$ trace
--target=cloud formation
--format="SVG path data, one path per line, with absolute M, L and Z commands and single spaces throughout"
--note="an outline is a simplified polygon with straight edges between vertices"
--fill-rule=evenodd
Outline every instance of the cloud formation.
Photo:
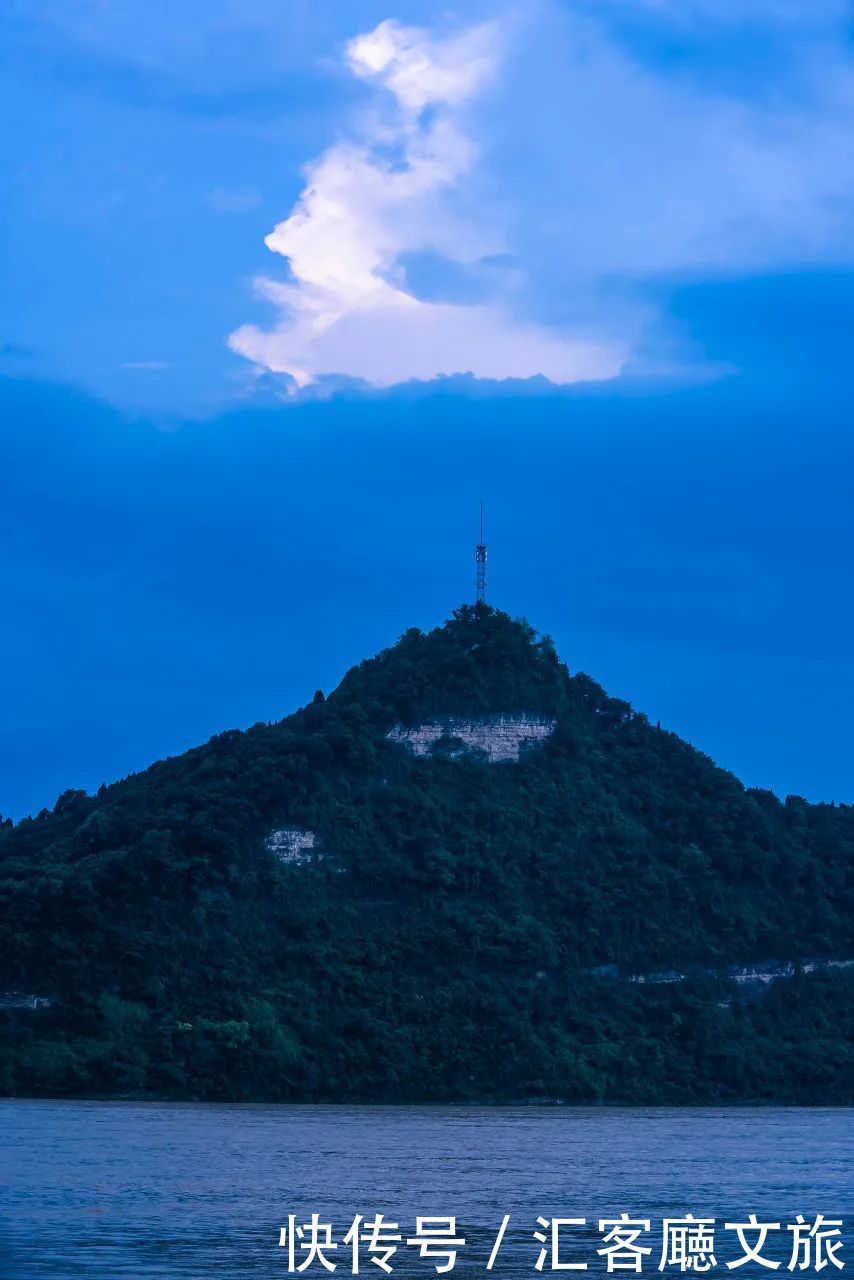
M 379 386 L 464 372 L 487 378 L 525 377 L 542 374 L 558 383 L 616 376 L 627 353 L 623 344 L 551 330 L 521 317 L 517 272 L 483 272 L 482 263 L 499 261 L 507 246 L 483 215 L 473 214 L 459 194 L 475 172 L 479 156 L 466 112 L 498 72 L 501 36 L 496 23 L 484 23 L 444 38 L 388 20 L 346 45 L 349 71 L 381 91 L 375 110 L 363 120 L 358 136 L 331 145 L 307 170 L 307 182 L 292 213 L 265 238 L 267 247 L 288 261 L 290 281 L 263 277 L 255 281 L 257 293 L 278 308 L 277 323 L 269 330 L 246 324 L 230 336 L 229 345 L 261 368 L 288 375 L 301 388 L 329 374 L 357 378 Z M 408 257 L 430 254 L 436 263 L 461 265 L 479 280 L 480 298 L 464 302 L 419 296 L 406 275 Z
M 528 271 L 564 297 L 577 296 L 588 281 L 639 282 L 685 272 L 695 277 L 850 260 L 854 217 L 854 156 L 849 142 L 854 121 L 854 61 L 838 30 L 836 4 L 811 7 L 802 0 L 756 0 L 739 7 L 718 0 L 582 0 L 569 6 L 548 8 L 537 33 L 538 73 L 532 76 L 529 59 L 517 60 L 505 89 L 516 101 L 525 93 L 525 112 L 518 120 L 509 111 L 502 121 L 499 163 L 506 173 L 525 172 L 524 205 L 509 234 Z M 729 27 L 735 9 L 758 26 L 734 43 Z M 675 24 L 644 26 L 643 13 L 658 10 Z M 682 31 L 692 14 L 699 21 L 691 38 Z M 632 12 L 636 25 L 620 27 L 615 20 Z M 718 15 L 719 27 L 699 20 L 700 14 Z

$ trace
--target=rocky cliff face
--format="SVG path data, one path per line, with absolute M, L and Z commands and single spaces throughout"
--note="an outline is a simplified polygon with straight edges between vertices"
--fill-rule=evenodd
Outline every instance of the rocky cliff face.
M 315 853 L 316 837 L 314 832 L 295 828 L 279 828 L 270 832 L 265 841 L 266 846 L 284 864 L 302 865 L 310 863 L 320 856 Z
M 490 762 L 518 761 L 520 750 L 542 743 L 550 736 L 555 727 L 555 720 L 541 717 L 517 715 L 480 718 L 445 717 L 429 721 L 415 727 L 395 726 L 387 735 L 389 740 L 406 745 L 416 756 L 426 756 L 440 740 L 447 740 L 449 753 L 475 749 L 485 752 Z

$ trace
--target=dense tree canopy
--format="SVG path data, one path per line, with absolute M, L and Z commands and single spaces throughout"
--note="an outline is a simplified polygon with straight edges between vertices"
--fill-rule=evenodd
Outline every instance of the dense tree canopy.
M 854 958 L 854 810 L 748 790 L 704 756 L 561 664 L 550 641 L 499 611 L 475 605 L 428 634 L 408 630 L 394 647 L 349 672 L 337 690 L 279 723 L 231 732 L 91 795 L 67 790 L 51 812 L 0 830 L 0 989 L 47 997 L 50 1008 L 0 1008 L 0 1092 L 113 1094 L 238 1099 L 499 1100 L 550 1098 L 674 1103 L 727 1100 L 854 1102 L 854 979 L 850 970 L 830 969 L 779 980 L 761 995 L 712 971 L 740 963 Z M 515 763 L 490 764 L 480 753 L 436 749 L 421 759 L 385 737 L 391 728 L 445 715 L 490 716 L 519 711 L 556 719 L 554 734 Z M 311 830 L 325 857 L 309 865 L 283 863 L 264 841 L 279 826 Z M 689 975 L 679 983 L 637 985 L 627 976 L 671 967 Z

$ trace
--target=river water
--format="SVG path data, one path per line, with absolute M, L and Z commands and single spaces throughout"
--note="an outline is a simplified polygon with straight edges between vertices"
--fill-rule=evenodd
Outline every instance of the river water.
M 642 1260 L 642 1274 L 661 1275 L 662 1219 L 693 1215 L 716 1219 L 715 1276 L 770 1276 L 773 1271 L 750 1264 L 730 1272 L 723 1264 L 742 1255 L 735 1232 L 722 1229 L 725 1221 L 744 1222 L 750 1211 L 781 1226 L 769 1235 L 763 1255 L 781 1262 L 780 1275 L 788 1276 L 792 1237 L 785 1227 L 799 1215 L 843 1219 L 841 1260 L 854 1269 L 854 1109 L 671 1109 L 291 1107 L 17 1101 L 0 1102 L 0 1277 L 5 1280 L 96 1278 L 100 1280 L 188 1280 L 203 1276 L 234 1280 L 287 1276 L 288 1249 L 279 1245 L 279 1231 L 293 1214 L 300 1225 L 317 1212 L 340 1247 L 326 1254 L 341 1280 L 352 1273 L 352 1252 L 341 1240 L 357 1214 L 391 1218 L 406 1238 L 414 1235 L 416 1216 L 455 1216 L 461 1238 L 453 1276 L 487 1276 L 486 1265 L 500 1223 L 510 1216 L 492 1271 L 497 1280 L 536 1279 L 538 1216 L 584 1218 L 586 1225 L 562 1228 L 559 1261 L 587 1261 L 589 1274 L 605 1274 L 601 1219 L 627 1214 L 651 1223 L 636 1242 L 652 1249 Z M 389 1261 L 393 1276 L 433 1278 L 437 1261 L 422 1260 L 418 1248 L 401 1244 Z M 384 1274 L 363 1251 L 359 1274 L 381 1280 Z M 330 1275 L 316 1259 L 303 1275 L 324 1280 Z M 826 1266 L 824 1279 L 845 1273 Z

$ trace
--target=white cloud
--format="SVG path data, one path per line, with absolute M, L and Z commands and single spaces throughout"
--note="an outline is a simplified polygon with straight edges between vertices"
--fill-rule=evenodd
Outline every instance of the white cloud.
M 479 90 L 494 74 L 498 55 L 498 33 L 495 24 L 482 24 L 450 39 L 434 40 L 423 29 L 403 27 L 391 20 L 385 20 L 374 31 L 351 40 L 347 52 L 347 60 L 354 73 L 365 79 L 374 79 L 393 93 L 405 111 L 416 114 L 428 106 L 438 104 L 449 106 L 460 104 Z
M 299 386 L 336 373 L 381 385 L 467 371 L 488 379 L 544 374 L 555 382 L 610 378 L 620 371 L 698 370 L 704 355 L 656 303 L 680 281 L 849 263 L 854 253 L 854 58 L 841 26 L 842 0 L 819 6 L 800 0 L 608 0 L 526 0 L 523 20 L 481 23 L 449 37 L 388 21 L 347 45 L 346 67 L 374 90 L 373 110 L 308 166 L 304 190 L 289 216 L 267 236 L 267 247 L 287 261 L 291 274 L 256 280 L 257 293 L 277 311 L 269 329 L 248 325 L 231 335 L 231 346 L 263 369 L 289 374 Z M 677 30 L 676 57 L 667 30 Z
M 543 374 L 559 383 L 616 376 L 626 355 L 625 344 L 555 333 L 519 317 L 519 291 L 505 291 L 468 304 L 419 299 L 407 285 L 402 258 L 422 251 L 474 267 L 483 257 L 501 253 L 507 247 L 484 218 L 461 214 L 458 192 L 471 181 L 479 156 L 466 111 L 498 71 L 500 34 L 495 23 L 485 23 L 445 38 L 388 20 L 347 45 L 347 64 L 354 74 L 384 91 L 376 110 L 364 120 L 358 136 L 333 145 L 307 169 L 307 182 L 291 215 L 266 238 L 267 247 L 289 261 L 290 282 L 259 278 L 257 292 L 278 307 L 279 320 L 270 331 L 247 325 L 230 335 L 230 347 L 263 368 L 288 375 L 301 387 L 327 375 L 351 376 L 381 386 L 464 371 L 492 379 Z

